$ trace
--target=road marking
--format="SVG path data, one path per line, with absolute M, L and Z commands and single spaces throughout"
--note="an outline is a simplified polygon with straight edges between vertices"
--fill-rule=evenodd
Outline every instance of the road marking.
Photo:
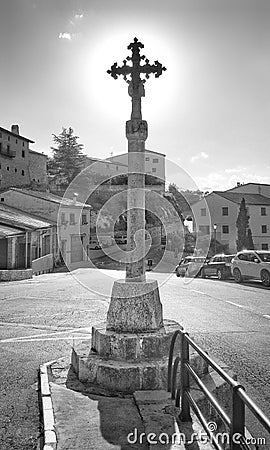
M 248 308 L 246 308 L 242 305 L 229 301 L 226 301 L 226 303 L 229 303 L 240 308 L 246 309 Z
M 192 289 L 190 290 L 193 292 L 194 292 L 204 295 L 209 295 L 205 293 L 198 290 Z
M 64 337 L 42 338 L 34 338 L 30 339 L 24 338 L 25 339 L 15 338 L 5 340 L 1 340 L 0 343 L 22 343 L 33 342 L 44 341 L 63 340 L 74 340 L 78 339 L 80 340 L 85 339 L 89 340 L 91 339 L 89 335 L 83 335 L 77 336 L 72 335 Z
M 81 332 L 83 330 L 84 333 L 87 332 L 91 335 L 91 328 L 89 327 L 83 327 L 81 328 L 68 329 L 66 330 L 58 331 L 50 333 L 45 333 L 33 335 L 17 337 L 5 339 L 0 340 L 1 343 L 6 342 L 11 342 L 18 341 L 25 342 L 23 341 L 28 340 L 32 339 L 33 340 L 45 337 L 46 336 L 58 336 L 61 334 L 77 332 Z M 49 340 L 58 339 L 55 337 L 47 338 L 41 340 Z

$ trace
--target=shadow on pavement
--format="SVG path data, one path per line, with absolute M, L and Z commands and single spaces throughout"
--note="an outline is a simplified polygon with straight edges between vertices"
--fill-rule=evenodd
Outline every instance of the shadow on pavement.
M 176 424 L 175 411 L 170 411 L 171 407 L 166 408 L 160 415 L 160 405 L 145 405 L 146 411 L 139 410 L 132 395 L 126 396 L 111 396 L 105 391 L 92 393 L 93 388 L 87 387 L 78 380 L 72 368 L 67 369 L 57 368 L 52 370 L 54 374 L 58 372 L 58 377 L 54 377 L 55 381 L 50 383 L 51 388 L 58 444 L 57 450 L 127 450 L 131 449 L 138 450 L 145 450 L 150 448 L 149 433 L 152 433 L 151 442 L 158 449 L 168 450 L 174 447 L 181 432 Z M 191 441 L 194 430 L 191 423 L 179 425 L 186 437 L 186 442 Z M 200 450 L 196 441 L 183 447 L 189 450 Z M 178 438 L 174 434 L 178 432 Z

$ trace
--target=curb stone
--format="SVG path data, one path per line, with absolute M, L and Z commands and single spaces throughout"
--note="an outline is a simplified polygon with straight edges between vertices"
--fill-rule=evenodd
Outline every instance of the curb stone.
M 56 450 L 57 443 L 55 422 L 54 417 L 52 402 L 51 393 L 49 384 L 48 369 L 56 360 L 54 360 L 40 365 L 40 388 L 41 404 L 43 423 L 44 435 L 44 439 L 43 450 Z

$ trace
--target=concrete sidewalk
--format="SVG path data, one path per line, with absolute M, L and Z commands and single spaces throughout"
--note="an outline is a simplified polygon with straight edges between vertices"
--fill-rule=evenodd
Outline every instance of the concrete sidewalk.
M 96 392 L 82 384 L 71 369 L 68 359 L 62 359 L 46 366 L 48 378 L 48 386 L 41 386 L 44 419 L 46 441 L 43 450 L 121 450 L 171 449 L 178 450 L 212 450 L 213 448 L 209 443 L 205 444 L 199 440 L 200 433 L 206 434 L 194 416 L 192 423 L 181 423 L 178 418 L 179 410 L 173 404 L 168 393 L 164 391 L 138 391 L 129 396 L 111 396 L 105 391 Z M 193 443 L 187 443 L 195 432 L 196 436 Z M 52 410 L 46 409 L 46 405 L 52 405 Z M 46 372 L 43 365 L 41 372 Z

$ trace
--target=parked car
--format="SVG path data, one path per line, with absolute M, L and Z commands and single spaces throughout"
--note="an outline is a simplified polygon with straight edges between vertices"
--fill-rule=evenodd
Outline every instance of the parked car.
M 244 251 L 238 252 L 232 261 L 232 271 L 234 278 L 236 282 L 240 283 L 245 280 L 252 279 L 260 279 L 265 286 L 270 287 L 270 251 L 256 250 L 257 251 L 250 250 Z
M 231 262 L 235 255 L 230 255 L 220 254 L 218 255 L 214 255 L 211 259 L 204 263 L 204 264 L 201 270 L 201 275 L 204 279 L 206 277 L 217 276 L 219 280 L 229 279 L 232 275 L 231 268 Z
M 199 276 L 201 272 L 201 269 L 205 261 L 204 257 L 191 256 L 187 256 L 180 261 L 178 265 L 175 269 L 176 276 L 179 277 L 183 276 L 182 277 L 186 276 L 191 277 Z

